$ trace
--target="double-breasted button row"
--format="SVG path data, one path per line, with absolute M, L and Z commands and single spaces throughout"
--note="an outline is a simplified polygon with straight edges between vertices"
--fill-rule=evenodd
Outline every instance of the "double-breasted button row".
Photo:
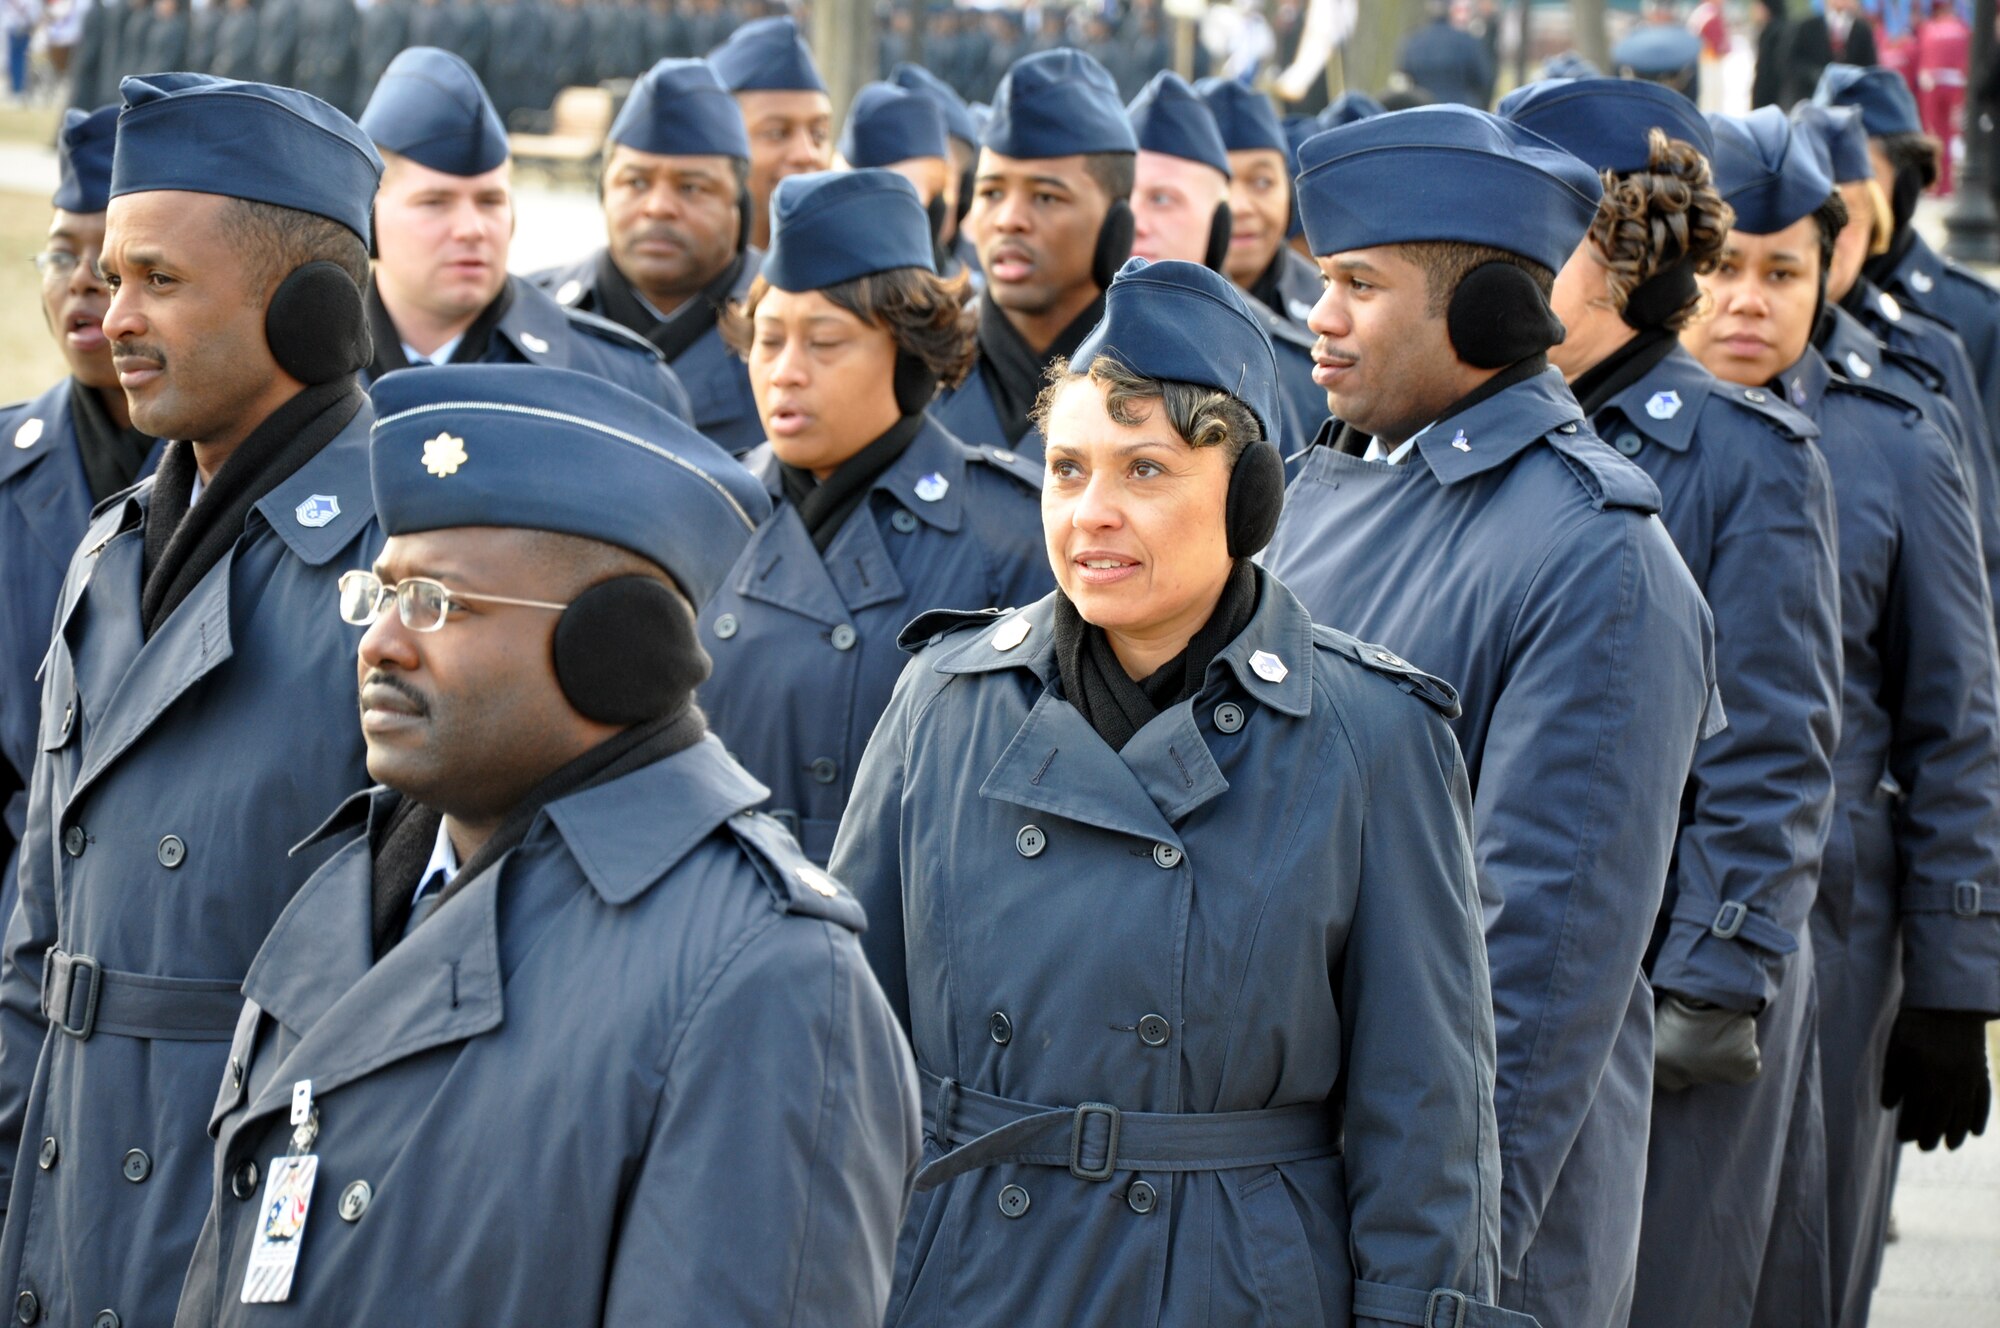
M 259 1166 L 254 1160 L 246 1159 L 232 1169 L 229 1181 L 231 1194 L 239 1200 L 248 1200 L 256 1195 L 258 1183 L 261 1175 Z
M 135 1184 L 143 1183 L 149 1178 L 153 1166 L 152 1159 L 144 1150 L 135 1148 L 126 1153 L 123 1160 L 122 1171 L 126 1179 Z
M 1024 1188 L 1017 1184 L 1008 1184 L 1001 1189 L 998 1198 L 999 1207 L 1002 1214 L 1010 1219 L 1022 1217 L 1030 1207 L 1030 1196 Z

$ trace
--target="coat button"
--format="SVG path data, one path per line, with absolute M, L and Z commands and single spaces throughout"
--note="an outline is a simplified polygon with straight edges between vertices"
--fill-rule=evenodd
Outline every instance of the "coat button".
M 72 824 L 64 833 L 63 844 L 65 852 L 72 857 L 80 857 L 84 853 L 87 838 L 84 829 L 79 825 Z
M 38 1297 L 31 1291 L 22 1291 L 17 1298 L 15 1316 L 18 1322 L 25 1325 L 35 1323 L 40 1317 L 41 1309 Z
M 60 1153 L 60 1146 L 55 1136 L 47 1136 L 41 1142 L 38 1158 L 38 1167 L 45 1171 L 51 1170 L 57 1163 Z
M 831 643 L 836 650 L 845 652 L 853 648 L 857 640 L 857 634 L 852 626 L 845 624 L 841 624 L 834 627 L 830 635 Z
M 1636 433 L 1629 431 L 1619 432 L 1615 439 L 1613 445 L 1618 452 L 1627 457 L 1634 457 L 1642 450 L 1643 440 Z
M 1017 834 L 1016 844 L 1017 850 L 1023 857 L 1034 858 L 1044 851 L 1047 842 L 1045 833 L 1037 826 L 1031 824 L 1022 827 Z
M 364 1180 L 356 1180 L 344 1188 L 338 1201 L 338 1212 L 342 1219 L 350 1223 L 358 1222 L 365 1213 L 372 1202 L 372 1187 Z
M 237 1057 L 232 1057 L 229 1068 L 230 1070 L 231 1086 L 233 1090 L 239 1090 L 243 1087 L 244 1075 L 244 1068 L 241 1059 Z
M 992 1042 L 1005 1047 L 1010 1041 L 1012 1036 L 1011 1021 L 1004 1012 L 994 1011 L 989 1018 L 989 1032 Z
M 92 1328 L 120 1328 L 121 1322 L 120 1316 L 113 1310 L 105 1309 L 98 1312 L 92 1320 Z
M 125 1153 L 123 1161 L 123 1173 L 126 1179 L 134 1184 L 143 1183 L 150 1176 L 152 1161 L 147 1153 L 143 1150 L 135 1148 Z
M 1148 1214 L 1155 1208 L 1157 1201 L 1157 1192 L 1154 1186 L 1144 1180 L 1135 1180 L 1127 1190 L 1127 1203 L 1133 1212 L 1140 1215 Z
M 1165 1018 L 1156 1014 L 1147 1014 L 1139 1020 L 1137 1028 L 1140 1039 L 1146 1046 L 1157 1047 L 1167 1044 L 1170 1036 L 1170 1024 Z
M 1225 734 L 1234 734 L 1242 728 L 1244 721 L 1244 713 L 1241 707 L 1235 703 L 1225 702 L 1217 706 L 1213 714 L 1213 720 L 1218 731 Z
M 246 1159 L 238 1164 L 231 1172 L 230 1181 L 231 1193 L 240 1200 L 251 1199 L 256 1193 L 260 1175 L 258 1164 L 253 1160 Z
M 1010 1184 L 1003 1187 L 998 1196 L 999 1208 L 1003 1215 L 1009 1218 L 1020 1218 L 1030 1207 L 1030 1198 L 1026 1190 L 1017 1184 Z
M 1152 857 L 1158 867 L 1170 870 L 1178 866 L 1184 856 L 1181 850 L 1172 845 L 1164 843 L 1156 843 L 1152 851 Z
M 832 784 L 838 778 L 838 766 L 832 759 L 823 757 L 814 760 L 808 767 L 809 774 L 814 781 L 823 784 Z
M 898 533 L 906 534 L 913 533 L 917 528 L 919 520 L 911 513 L 904 510 L 897 510 L 891 516 L 890 521 L 891 529 Z
M 716 618 L 713 625 L 713 631 L 715 636 L 720 639 L 729 639 L 736 635 L 739 629 L 738 619 L 732 614 L 724 613 Z
M 186 850 L 184 843 L 178 836 L 169 834 L 160 840 L 157 851 L 157 858 L 161 865 L 169 869 L 177 868 L 185 860 Z

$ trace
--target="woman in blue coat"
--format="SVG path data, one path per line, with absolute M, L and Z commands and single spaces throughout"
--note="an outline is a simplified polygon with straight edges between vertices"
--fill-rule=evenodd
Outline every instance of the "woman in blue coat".
M 926 1115 L 926 1164 L 899 1245 L 889 1324 L 1531 1324 L 1492 1306 L 1498 1258 L 1498 1149 L 1492 1099 L 1494 1036 L 1471 854 L 1468 777 L 1444 718 L 1457 710 L 1453 691 L 1384 650 L 1314 623 L 1282 584 L 1250 561 L 1271 535 L 1281 502 L 1282 464 L 1268 438 L 1281 414 L 1276 361 L 1259 323 L 1228 280 L 1194 264 L 1132 260 L 1109 288 L 1105 315 L 1036 410 L 1048 441 L 1042 524 L 1059 591 L 1007 615 L 929 614 L 904 636 L 919 647 L 866 753 L 832 861 L 869 912 L 864 948 L 914 1042 Z
M 928 217 L 912 186 L 890 171 L 868 170 L 787 178 L 773 197 L 773 243 L 760 278 L 727 321 L 730 338 L 749 362 L 751 383 L 769 441 L 745 459 L 772 494 L 774 508 L 700 618 L 702 638 L 716 665 L 699 698 L 715 732 L 772 793 L 769 810 L 793 830 L 813 860 L 824 865 L 861 755 L 903 664 L 896 636 L 913 617 L 934 607 L 974 609 L 1028 603 L 1051 584 L 1034 510 L 1039 470 L 1011 453 L 963 444 L 924 411 L 939 382 L 961 378 L 973 354 L 961 280 L 936 277 Z

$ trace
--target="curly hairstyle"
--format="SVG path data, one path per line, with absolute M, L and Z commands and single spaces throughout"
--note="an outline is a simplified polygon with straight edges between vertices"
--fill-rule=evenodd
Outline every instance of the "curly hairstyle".
M 1177 435 L 1194 448 L 1221 446 L 1232 465 L 1247 446 L 1263 439 L 1263 431 L 1249 408 L 1235 397 L 1211 387 L 1172 380 L 1155 379 L 1138 374 L 1110 355 L 1098 354 L 1083 375 L 1106 390 L 1105 411 L 1114 422 L 1129 427 L 1145 422 L 1158 402 Z M 1049 417 L 1058 393 L 1073 377 L 1067 357 L 1057 357 L 1046 370 L 1044 384 L 1031 411 L 1032 422 L 1046 437 Z
M 818 293 L 870 326 L 887 329 L 900 349 L 918 357 L 945 387 L 957 386 L 968 375 L 976 356 L 975 313 L 965 302 L 969 280 L 964 272 L 945 279 L 923 268 L 907 267 L 866 275 L 821 289 Z M 726 344 L 741 358 L 749 358 L 755 308 L 772 286 L 760 275 L 753 283 L 744 300 L 727 306 L 719 317 L 719 329 Z
M 1708 159 L 1687 143 L 1669 138 L 1657 126 L 1648 132 L 1648 168 L 1625 174 L 1603 172 L 1604 194 L 1588 232 L 1606 276 L 1614 307 L 1622 313 L 1633 290 L 1660 272 L 1686 260 L 1697 274 L 1713 272 L 1734 222 L 1734 213 L 1714 188 Z M 1678 331 L 1696 316 L 1702 297 L 1697 293 L 1664 322 L 1667 330 Z

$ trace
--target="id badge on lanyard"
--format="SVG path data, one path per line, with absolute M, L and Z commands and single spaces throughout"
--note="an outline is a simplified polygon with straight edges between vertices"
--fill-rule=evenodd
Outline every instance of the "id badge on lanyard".
M 319 1112 L 313 1101 L 311 1080 L 300 1080 L 294 1086 L 290 1119 L 293 1129 L 288 1154 L 273 1161 L 268 1175 L 240 1298 L 244 1304 L 280 1303 L 289 1299 L 308 1217 L 319 1160 L 310 1150 L 319 1131 Z

